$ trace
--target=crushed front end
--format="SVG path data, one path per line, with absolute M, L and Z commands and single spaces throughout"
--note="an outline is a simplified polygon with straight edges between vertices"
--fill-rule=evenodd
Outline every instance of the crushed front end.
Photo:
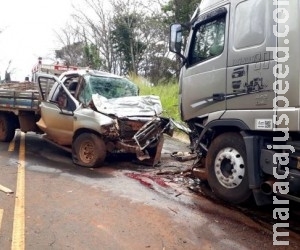
M 93 95 L 93 101 L 94 105 L 99 112 L 108 116 L 114 118 L 118 133 L 115 133 L 111 136 L 106 137 L 106 141 L 107 151 L 113 153 L 132 153 L 136 154 L 137 159 L 143 163 L 149 165 L 155 165 L 160 161 L 160 157 L 163 145 L 164 133 L 172 136 L 173 130 L 173 124 L 171 119 L 159 116 L 162 112 L 162 108 L 159 96 L 134 96 L 108 99 L 98 95 Z

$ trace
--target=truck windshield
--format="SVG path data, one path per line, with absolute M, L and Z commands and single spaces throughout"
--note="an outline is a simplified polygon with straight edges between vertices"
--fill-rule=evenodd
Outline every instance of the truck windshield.
M 129 96 L 138 96 L 138 88 L 135 84 L 128 80 L 124 78 L 118 78 L 103 76 L 98 76 L 86 75 L 84 77 L 86 84 L 83 90 L 79 95 L 79 100 L 85 104 L 88 104 L 92 99 L 92 94 L 98 94 L 107 98 L 107 99 L 124 97 Z

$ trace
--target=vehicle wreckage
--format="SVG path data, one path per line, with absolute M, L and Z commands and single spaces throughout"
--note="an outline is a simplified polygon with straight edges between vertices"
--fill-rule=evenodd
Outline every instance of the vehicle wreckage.
M 172 120 L 161 116 L 162 112 L 162 106 L 159 97 L 151 95 L 145 96 L 139 96 L 139 90 L 137 86 L 127 79 L 116 75 L 100 71 L 90 70 L 76 70 L 63 72 L 59 77 L 43 73 L 36 73 L 34 82 L 15 84 L 3 84 L 0 89 L 0 141 L 12 141 L 16 128 L 24 132 L 33 131 L 40 134 L 51 143 L 72 153 L 73 162 L 78 165 L 86 167 L 100 167 L 106 158 L 107 154 L 118 153 L 134 153 L 137 159 L 146 164 L 156 165 L 159 161 L 163 144 L 164 133 L 172 135 L 173 131 Z

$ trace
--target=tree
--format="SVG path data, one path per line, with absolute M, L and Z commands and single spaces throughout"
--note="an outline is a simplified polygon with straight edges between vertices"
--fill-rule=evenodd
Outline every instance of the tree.
M 75 56 L 80 58 L 80 63 L 84 63 L 103 70 L 119 74 L 128 74 L 132 73 L 144 76 L 154 83 L 161 82 L 161 79 L 168 79 L 174 75 L 178 75 L 180 65 L 172 58 L 173 54 L 169 52 L 169 25 L 174 22 L 187 23 L 195 9 L 195 6 L 199 0 L 188 0 L 184 1 L 174 0 L 110 0 L 110 2 L 99 0 L 84 0 L 82 6 L 77 5 L 74 9 L 73 22 L 73 27 L 65 30 L 71 35 L 69 38 L 65 32 L 63 37 L 65 41 L 63 48 L 64 55 L 69 55 L 69 50 L 73 51 Z M 73 42 L 66 42 L 72 37 L 74 37 Z
M 80 27 L 68 24 L 65 28 L 61 29 L 60 32 L 56 32 L 56 35 L 62 47 L 61 49 L 55 51 L 55 58 L 63 60 L 67 65 L 83 66 L 87 66 L 87 61 L 84 54 L 84 49 L 85 45 L 81 37 L 80 32 Z
M 201 2 L 201 0 L 184 0 L 186 1 L 178 0 L 169 0 L 167 4 L 163 5 L 162 6 L 162 10 L 166 15 L 166 22 L 171 23 L 175 23 L 173 22 L 180 23 L 188 23 L 192 15 L 198 6 Z
M 99 0 L 84 0 L 83 2 L 84 6 L 78 6 L 74 7 L 74 12 L 73 19 L 76 24 L 81 27 L 81 35 L 82 39 L 85 43 L 85 53 L 88 57 L 90 62 L 95 63 L 98 67 L 100 69 L 111 72 L 115 71 L 114 67 L 115 55 L 111 52 L 113 51 L 111 39 L 111 18 L 109 13 L 104 5 L 103 1 Z
M 113 27 L 112 32 L 115 51 L 118 55 L 122 71 L 126 73 L 130 72 L 136 74 L 142 75 L 147 78 L 154 83 L 158 82 L 158 78 L 164 78 L 166 73 L 168 75 L 168 68 L 170 64 L 166 63 L 169 60 L 164 60 L 168 53 L 168 33 L 169 29 L 163 22 L 160 9 L 161 5 L 159 1 L 125 1 L 115 0 L 112 4 L 114 8 Z M 157 68 L 157 62 L 159 62 L 159 66 Z
M 168 26 L 172 23 L 180 23 L 185 25 L 189 23 L 192 16 L 195 11 L 201 2 L 201 0 L 185 0 L 184 2 L 181 0 L 169 0 L 166 4 L 162 5 L 162 11 L 165 15 L 164 23 L 165 22 Z M 177 78 L 179 74 L 181 66 L 181 58 L 177 55 L 175 61 L 177 62 L 175 70 Z M 185 50 L 188 33 L 189 31 L 187 28 L 183 33 L 184 38 L 183 41 L 183 50 Z
M 147 48 L 146 49 L 143 56 L 144 60 L 142 63 L 142 68 L 140 72 L 144 71 L 144 76 L 149 79 L 152 83 L 157 84 L 169 80 L 172 75 L 174 71 L 175 66 L 173 61 L 170 56 L 169 49 L 169 27 L 163 22 L 163 18 L 160 12 L 153 13 L 147 20 L 144 28 L 143 26 L 143 31 L 147 34 L 146 39 Z
M 127 13 L 121 14 L 115 16 L 114 23 L 114 29 L 112 32 L 112 39 L 115 51 L 119 56 L 120 61 L 124 61 L 124 64 L 122 66 L 122 73 L 127 74 L 131 72 L 138 75 L 138 67 L 140 60 L 141 62 L 142 55 L 147 45 L 139 38 L 138 34 L 140 33 L 138 27 L 142 20 L 140 16 L 136 13 Z
M 84 47 L 84 53 L 87 60 L 87 64 L 90 68 L 95 69 L 99 69 L 103 63 L 103 62 L 100 57 L 97 46 L 94 44 L 90 44 L 86 43 L 86 44 Z

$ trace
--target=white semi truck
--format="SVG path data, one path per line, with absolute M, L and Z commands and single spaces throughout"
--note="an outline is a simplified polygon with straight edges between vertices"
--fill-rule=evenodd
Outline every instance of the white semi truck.
M 188 24 L 172 24 L 170 30 L 170 50 L 182 58 L 183 62 L 179 79 L 180 86 L 179 93 L 180 108 L 182 120 L 186 122 L 190 129 L 191 148 L 197 153 L 199 159 L 195 165 L 202 179 L 206 179 L 218 198 L 234 203 L 241 203 L 253 196 L 258 205 L 270 203 L 277 199 L 300 201 L 300 49 L 300 1 L 232 0 L 203 0 Z M 186 41 L 186 48 L 182 52 L 183 32 L 187 27 L 190 31 Z

